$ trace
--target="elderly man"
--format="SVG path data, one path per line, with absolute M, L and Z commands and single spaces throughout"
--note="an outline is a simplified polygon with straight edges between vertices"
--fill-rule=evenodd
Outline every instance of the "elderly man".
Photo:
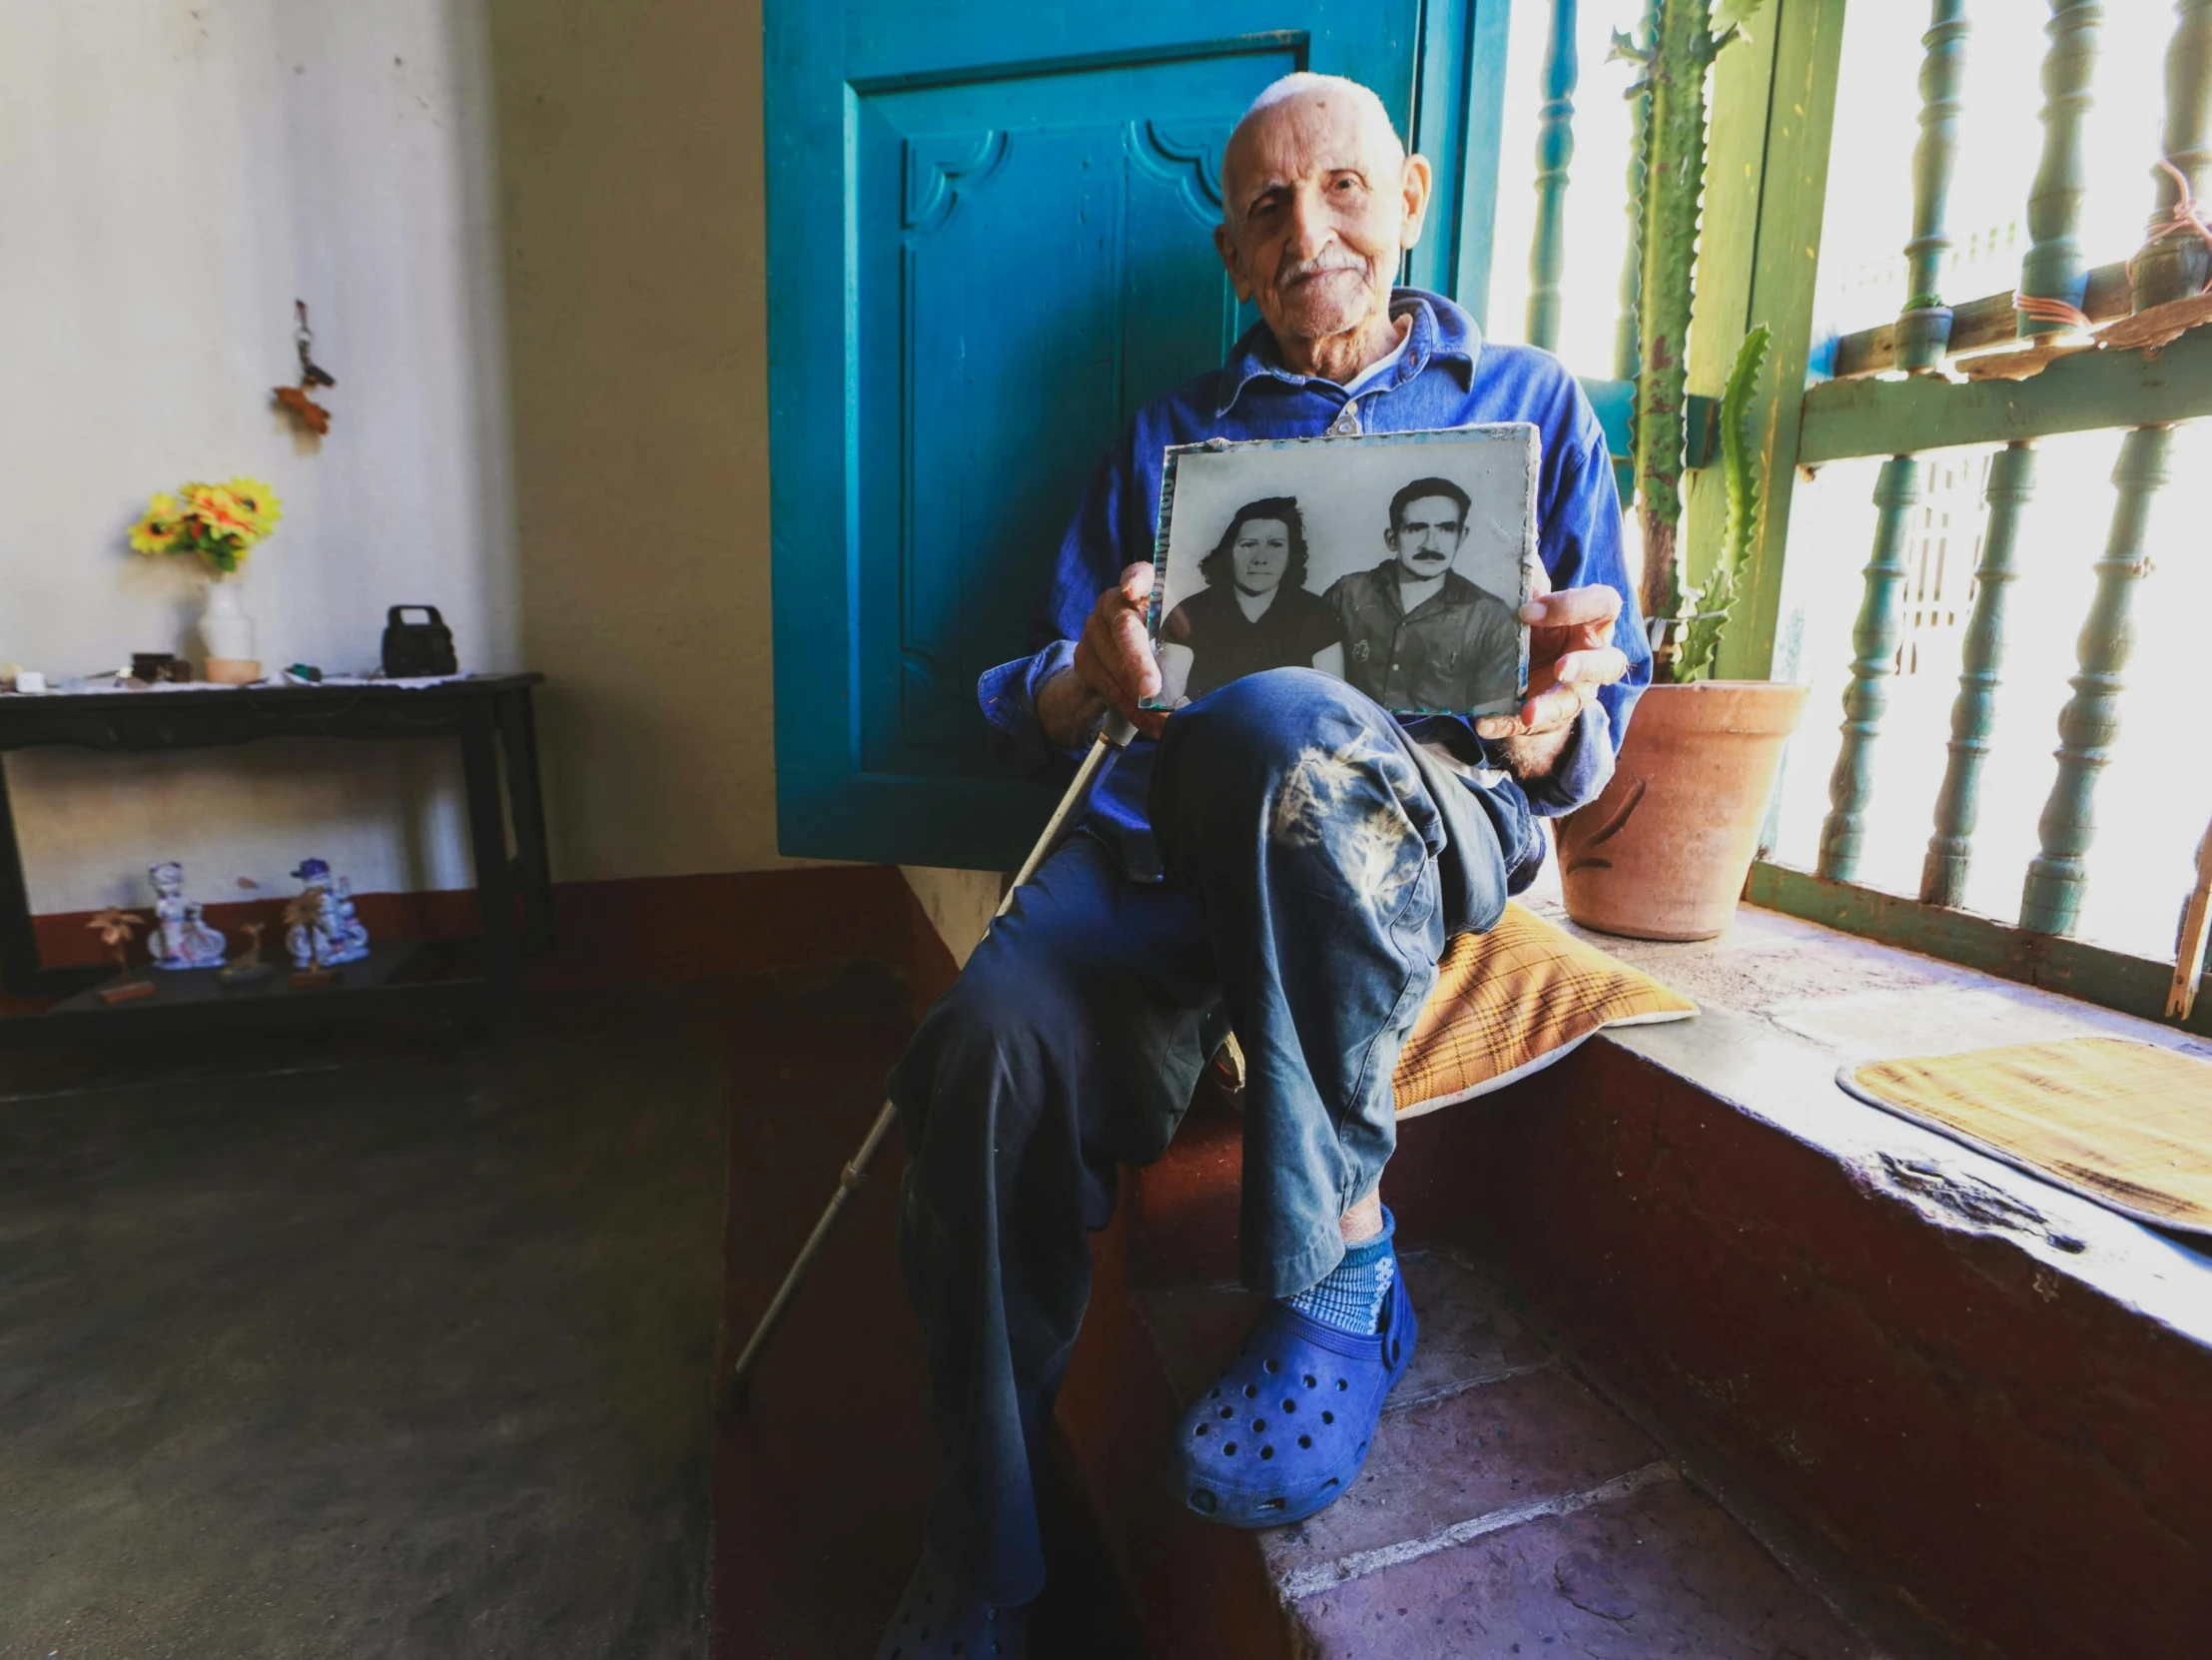
M 1239 1245 L 1241 1277 L 1268 1300 L 1237 1359 L 1190 1407 L 1168 1450 L 1166 1475 L 1180 1503 L 1219 1522 L 1262 1527 L 1307 1516 L 1352 1486 L 1384 1396 L 1409 1363 L 1417 1336 L 1377 1185 L 1395 1145 L 1391 1072 L 1452 934 L 1489 929 L 1543 857 L 1534 814 L 1567 811 L 1601 789 L 1648 662 L 1619 547 L 1619 513 L 1601 429 L 1572 377 L 1541 351 L 1484 346 L 1467 316 L 1443 298 L 1389 286 L 1430 199 L 1429 165 L 1405 152 L 1374 94 L 1350 82 L 1300 73 L 1263 92 L 1228 143 L 1217 250 L 1237 291 L 1263 315 L 1225 364 L 1146 406 L 1096 474 L 1064 540 L 1037 654 L 984 676 L 984 708 L 1015 756 L 1065 767 L 1113 706 L 1144 730 L 1100 784 L 1078 833 L 1046 864 L 925 1021 L 890 1079 L 908 1154 L 901 1201 L 902 1266 L 923 1325 L 944 1459 L 921 1561 L 878 1655 L 1023 1654 L 1025 1606 L 1043 1587 L 1035 1472 L 1091 1286 L 1088 1233 L 1110 1218 L 1118 1160 L 1142 1165 L 1165 1149 L 1212 1047 L 1233 1028 L 1247 1059 Z M 1542 595 L 1523 612 L 1532 629 L 1530 696 L 1513 715 L 1398 721 L 1342 680 L 1294 667 L 1245 676 L 1166 716 L 1138 708 L 1161 684 L 1145 630 L 1163 448 L 1192 441 L 1450 427 L 1508 419 L 1539 427 Z
M 1470 500 L 1463 488 L 1447 479 L 1424 476 L 1405 485 L 1393 496 L 1383 540 L 1391 555 L 1374 568 L 1342 576 L 1324 596 L 1335 611 L 1342 637 L 1346 679 L 1384 708 L 1396 711 L 1496 711 L 1511 707 L 1519 684 L 1518 624 L 1513 608 L 1452 568 L 1466 536 Z

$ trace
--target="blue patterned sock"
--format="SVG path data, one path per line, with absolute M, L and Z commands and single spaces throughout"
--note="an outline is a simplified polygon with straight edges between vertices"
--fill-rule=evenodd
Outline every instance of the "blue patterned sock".
M 1351 1332 L 1366 1334 L 1375 1332 L 1396 1268 L 1393 1245 L 1394 1217 L 1385 1207 L 1381 1234 L 1347 1248 L 1338 1265 L 1319 1281 L 1285 1300 L 1295 1310 L 1322 1323 Z

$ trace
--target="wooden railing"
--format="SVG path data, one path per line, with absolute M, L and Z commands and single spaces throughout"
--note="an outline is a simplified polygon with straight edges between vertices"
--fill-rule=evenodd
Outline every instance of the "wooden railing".
M 1836 342 L 1831 375 L 1763 427 L 1780 522 L 1765 531 L 1765 559 L 1783 562 L 1791 474 L 1837 460 L 1880 457 L 1873 542 L 1853 631 L 1843 730 L 1813 872 L 1762 861 L 1748 890 L 1755 901 L 2152 1017 L 2170 1012 L 2197 1031 L 2212 1031 L 2212 996 L 2195 1001 L 2211 879 L 2201 878 L 2175 964 L 2125 954 L 2077 941 L 2101 780 L 2119 742 L 2133 607 L 2148 568 L 2148 511 L 2167 480 L 2173 426 L 2212 414 L 2212 244 L 2174 214 L 2204 186 L 2212 154 L 2212 0 L 2177 0 L 2163 65 L 2145 64 L 2135 83 L 2165 98 L 2149 218 L 2169 230 L 2127 262 L 2089 269 L 2082 254 L 2085 134 L 2107 0 L 2048 0 L 2040 153 L 2024 206 L 2028 241 L 2014 289 L 1956 302 L 1939 291 L 1953 243 L 1948 209 L 1976 10 L 1994 27 L 2016 28 L 2019 0 L 1929 0 L 1918 78 L 1919 136 L 1911 158 L 1912 215 L 1897 316 Z M 2113 508 L 2059 729 L 2055 765 L 2015 926 L 1965 911 L 2024 521 L 2035 508 L 2039 442 L 2062 433 L 2122 429 Z M 1963 633 L 1944 764 L 1916 897 L 1861 884 L 1908 594 L 1927 600 L 1915 521 L 1935 474 L 1958 469 L 1928 453 L 1968 445 L 1992 447 L 1979 503 L 1986 516 Z M 1745 245 L 1761 315 L 1742 319 L 1810 330 L 1813 289 L 1771 279 L 1800 257 L 1821 216 L 1818 178 L 1799 158 L 1826 154 L 1829 114 L 1811 94 L 1825 76 L 1832 109 L 1842 0 L 1774 0 L 1775 52 L 1769 70 L 1759 234 Z M 1578 0 L 1548 0 L 1536 132 L 1526 340 L 1555 351 L 1560 341 L 1569 171 L 1575 152 Z M 1633 151 L 1627 199 L 1633 231 L 1622 277 L 1613 379 L 1585 379 L 1625 484 L 1638 362 L 1640 154 Z M 1707 458 L 1706 399 L 1690 397 L 1687 464 Z M 1774 643 L 1771 600 L 1762 637 L 1737 661 L 1764 662 Z M 1644 37 L 1656 38 L 1658 0 L 1645 0 Z M 1714 274 L 1700 265 L 1700 310 Z M 2212 831 L 2198 866 L 2212 871 Z M 1800 130 L 1820 123 L 1817 150 Z M 1716 107 L 1719 123 L 1749 116 Z
M 1526 341 L 1547 351 L 1557 351 L 1561 313 L 1561 284 L 1565 267 L 1565 215 L 1570 163 L 1574 152 L 1573 115 L 1579 72 L 1576 37 L 1578 0 L 1553 0 L 1543 73 L 1544 98 L 1539 115 L 1536 185 L 1538 201 L 1530 259 L 1531 287 L 1526 316 Z
M 2025 210 L 2030 241 L 2016 291 L 1953 305 L 1939 293 L 1970 22 L 1966 0 L 1932 0 L 1919 81 L 1921 134 L 1913 157 L 1913 216 L 1904 302 L 1895 321 L 1839 342 L 1834 380 L 1805 395 L 1796 459 L 1801 464 L 1883 455 L 1875 490 L 1876 528 L 1852 641 L 1850 677 L 1815 874 L 1766 863 L 1754 873 L 1754 899 L 2153 1016 L 2168 1013 L 2211 1031 L 2212 997 L 2190 1010 L 2204 942 L 2184 938 L 2177 966 L 2128 957 L 2073 942 L 2088 878 L 2099 781 L 2119 742 L 2134 602 L 2150 566 L 2145 536 L 2151 503 L 2167 482 L 2173 425 L 2212 414 L 2212 249 L 2174 211 L 2203 187 L 2212 157 L 2212 0 L 2180 0 L 2163 67 L 2164 118 L 2150 223 L 2167 230 L 2126 265 L 2087 269 L 2077 235 L 2084 189 L 2082 136 L 2103 18 L 2101 0 L 2051 0 L 2042 77 L 2044 142 Z M 1961 912 L 1995 712 L 2020 521 L 2033 507 L 2037 442 L 2056 433 L 2125 428 L 2112 480 L 2116 497 L 2066 703 L 2058 718 L 2057 764 L 2023 885 L 2017 928 Z M 1987 521 L 1951 720 L 1948 758 L 1916 901 L 1857 886 L 1901 624 L 1907 521 L 1919 497 L 1923 450 L 1996 442 L 1984 496 Z

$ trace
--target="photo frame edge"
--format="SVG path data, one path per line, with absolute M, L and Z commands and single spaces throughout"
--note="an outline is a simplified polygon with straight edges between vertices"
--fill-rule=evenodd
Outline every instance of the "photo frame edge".
M 1280 438 L 1210 439 L 1164 446 L 1153 554 L 1154 575 L 1147 615 L 1147 636 L 1156 651 L 1163 615 L 1176 469 L 1181 458 L 1189 454 L 1347 444 L 1369 447 L 1378 443 L 1410 445 L 1441 440 L 1518 441 L 1522 447 L 1524 500 L 1522 527 L 1520 606 L 1532 602 L 1541 539 L 1537 522 L 1541 444 L 1541 429 L 1530 421 L 1502 421 L 1392 432 L 1322 433 Z M 1530 628 L 1517 617 L 1517 703 L 1527 702 L 1530 654 Z M 1411 709 L 1386 712 L 1415 718 L 1442 717 L 1474 719 L 1480 717 L 1458 710 Z M 1140 709 L 1171 713 L 1171 706 L 1152 698 L 1139 702 Z

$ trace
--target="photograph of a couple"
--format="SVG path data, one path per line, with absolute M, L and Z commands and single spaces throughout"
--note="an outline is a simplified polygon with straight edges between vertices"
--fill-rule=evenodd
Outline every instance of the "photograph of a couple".
M 1517 611 L 1528 600 L 1535 555 L 1536 429 L 1513 423 L 1450 430 L 1204 444 L 1169 449 L 1164 477 L 1151 623 L 1163 683 L 1152 707 L 1175 708 L 1246 674 L 1279 667 L 1309 667 L 1343 678 L 1391 712 L 1474 715 L 1513 712 L 1525 693 L 1527 637 Z

